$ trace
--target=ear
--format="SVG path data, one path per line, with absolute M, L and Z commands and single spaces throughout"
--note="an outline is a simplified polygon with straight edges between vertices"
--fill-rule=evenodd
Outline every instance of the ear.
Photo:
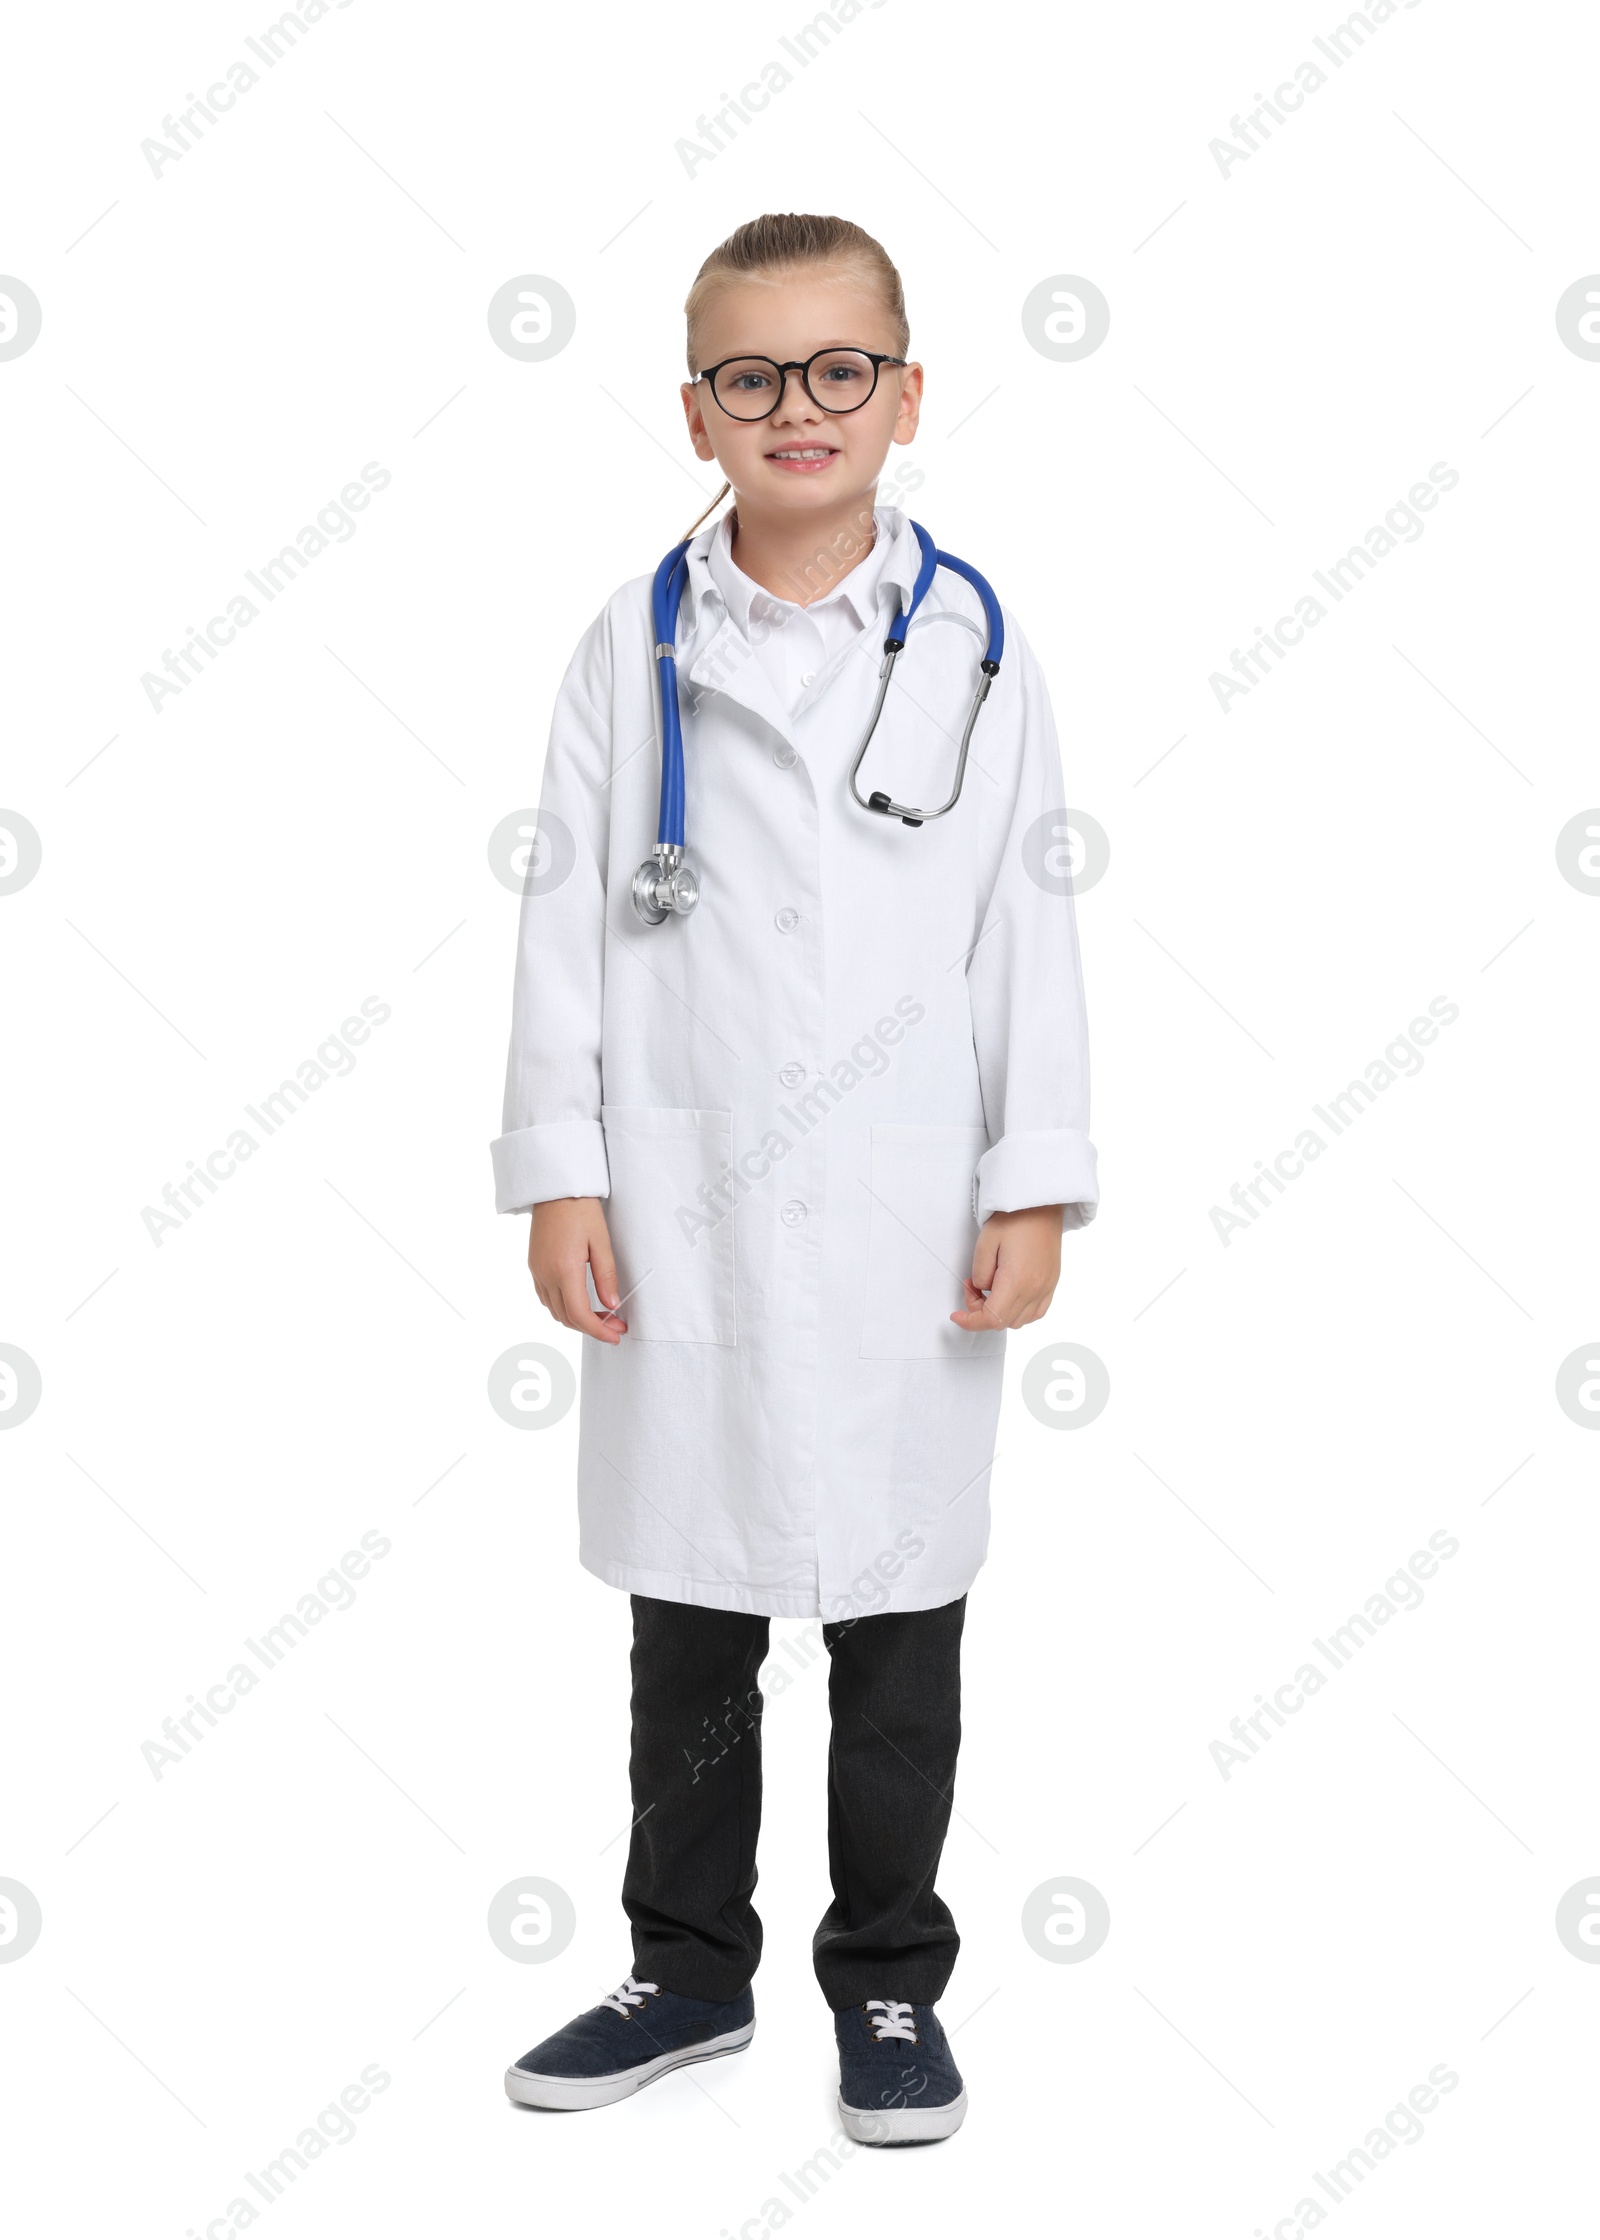
M 918 429 L 923 391 L 923 369 L 920 363 L 913 363 L 900 370 L 901 387 L 897 414 L 892 440 L 898 444 L 909 444 L 914 438 Z
M 716 457 L 706 432 L 696 385 L 685 382 L 680 388 L 690 439 L 697 457 L 706 462 L 712 462 Z

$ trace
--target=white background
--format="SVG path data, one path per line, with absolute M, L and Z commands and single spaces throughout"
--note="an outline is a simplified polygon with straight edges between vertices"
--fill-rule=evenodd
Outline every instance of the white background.
M 331 13 L 158 180 L 139 146 L 274 18 L 230 5 L 28 10 L 7 33 L 0 265 L 41 300 L 40 340 L 1 368 L 8 696 L 1 803 L 41 833 L 43 869 L 0 907 L 10 1092 L 0 1336 L 38 1363 L 43 1400 L 2 1442 L 6 1771 L 0 1869 L 39 1898 L 44 1934 L 0 1979 L 0 2099 L 19 2231 L 223 2234 L 242 2194 L 271 2233 L 784 2229 L 969 2231 L 981 2221 L 1118 2236 L 1299 2234 L 1298 2201 L 1369 2234 L 1564 2229 L 1590 2192 L 1595 1972 L 1556 1938 L 1557 1900 L 1599 1866 L 1592 1713 L 1596 1439 L 1556 1405 L 1558 1365 L 1596 1338 L 1592 1019 L 1598 903 L 1560 875 L 1556 834 L 1594 803 L 1594 364 L 1562 345 L 1556 300 L 1598 266 L 1592 21 L 1576 6 L 1403 8 L 1226 179 L 1208 146 L 1342 19 L 1308 6 L 867 9 L 692 178 L 675 144 L 809 20 L 803 10 L 354 5 Z M 628 1602 L 575 1565 L 574 1416 L 532 1435 L 490 1411 L 489 1364 L 533 1338 L 578 1353 L 536 1308 L 520 1222 L 490 1211 L 517 901 L 488 870 L 489 832 L 536 799 L 550 703 L 575 639 L 619 581 L 649 568 L 716 488 L 682 438 L 682 299 L 701 258 L 763 209 L 843 211 L 900 263 L 927 390 L 914 513 L 993 578 L 1046 665 L 1074 804 L 1110 834 L 1110 871 L 1080 898 L 1104 1211 L 1073 1236 L 1049 1321 L 1011 1339 L 990 1561 L 969 1603 L 965 1744 L 943 1880 L 964 1944 L 944 2006 L 973 2102 L 959 2139 L 915 2155 L 860 2154 L 786 2187 L 835 2130 L 832 2030 L 808 1963 L 825 1889 L 823 1661 L 770 1702 L 758 2032 L 751 2051 L 584 2118 L 509 2111 L 503 2066 L 623 1974 Z M 393 479 L 338 543 L 158 715 L 139 682 L 372 460 Z M 1208 682 L 1440 460 L 1460 483 L 1266 681 L 1223 713 Z M 140 1751 L 369 1530 L 392 1542 L 359 1591 L 157 1782 Z M 157 1247 L 141 1216 L 370 995 L 393 1009 L 358 1057 Z M 1460 1550 L 1284 1730 L 1224 1782 L 1210 1749 L 1438 1530 Z M 1460 1016 L 1308 1171 L 1224 1246 L 1209 1215 L 1440 995 Z M 515 275 L 554 276 L 578 306 L 573 343 L 536 365 L 494 347 L 488 299 Z M 490 1897 L 533 1874 L 571 1894 L 578 1930 L 559 1958 L 518 1967 L 486 1935 Z M 1092 1348 L 1112 1387 L 1094 1424 L 1049 1429 L 1021 1406 L 1021 1370 L 1054 1339 Z M 1053 274 L 1090 277 L 1112 305 L 1108 341 L 1077 364 L 1029 346 L 1022 299 Z M 1028 1895 L 1071 1874 L 1105 1894 L 1110 1939 L 1079 1966 L 1042 1959 L 1020 1930 Z M 271 2208 L 244 2185 L 373 2062 L 392 2083 Z M 1339 2208 L 1314 2184 L 1441 2062 L 1460 2082 Z

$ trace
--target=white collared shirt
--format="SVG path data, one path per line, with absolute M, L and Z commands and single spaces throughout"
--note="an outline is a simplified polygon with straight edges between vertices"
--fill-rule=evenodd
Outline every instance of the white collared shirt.
M 761 665 L 783 710 L 794 714 L 830 665 L 878 621 L 884 584 L 897 590 L 902 608 L 911 586 L 896 580 L 906 573 L 903 557 L 896 567 L 889 567 L 894 541 L 892 526 L 875 511 L 873 545 L 830 591 L 805 606 L 774 595 L 743 572 L 732 558 L 733 515 L 729 513 L 717 524 L 705 557 L 712 581 L 745 645 Z M 836 562 L 824 554 L 816 565 L 823 579 Z

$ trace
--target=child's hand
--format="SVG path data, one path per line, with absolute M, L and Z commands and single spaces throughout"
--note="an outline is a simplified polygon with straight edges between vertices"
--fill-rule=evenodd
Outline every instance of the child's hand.
M 612 1249 L 601 1201 L 593 1197 L 557 1199 L 538 1203 L 533 1207 L 528 1260 L 539 1300 L 560 1324 L 615 1346 L 628 1327 L 613 1310 L 597 1315 L 590 1306 L 585 1272 L 592 1267 L 596 1292 L 608 1311 L 620 1306 Z
M 966 1305 L 949 1319 L 971 1331 L 1015 1328 L 1041 1318 L 1049 1307 L 1060 1273 L 1062 1207 L 1058 1205 L 996 1213 L 985 1223 L 975 1246 L 972 1276 L 964 1282 Z

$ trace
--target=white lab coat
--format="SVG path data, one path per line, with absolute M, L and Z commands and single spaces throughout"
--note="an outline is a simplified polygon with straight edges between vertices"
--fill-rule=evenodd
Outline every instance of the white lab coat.
M 914 829 L 860 809 L 847 776 L 869 714 L 889 617 L 906 604 L 919 555 L 905 514 L 882 507 L 882 615 L 786 713 L 710 580 L 707 528 L 693 540 L 677 641 L 686 770 L 686 852 L 703 885 L 694 913 L 649 929 L 633 913 L 629 881 L 657 834 L 660 728 L 648 575 L 624 585 L 582 638 L 556 701 L 541 797 L 541 849 L 522 904 L 502 1135 L 492 1145 L 499 1211 L 567 1195 L 604 1197 L 628 1332 L 617 1348 L 583 1339 L 579 1480 L 580 1562 L 619 1589 L 705 1607 L 825 1619 L 937 1607 L 965 1594 L 984 1559 L 1005 1337 L 953 1325 L 980 1223 L 995 1211 L 1061 1202 L 1069 1229 L 1092 1219 L 1097 1201 L 1081 970 L 1059 818 L 1065 801 L 1053 718 L 1039 666 L 1008 611 L 1003 665 L 977 724 L 962 797 L 949 816 Z M 932 807 L 945 798 L 986 635 L 979 600 L 965 582 L 942 568 L 917 613 L 859 784 Z

